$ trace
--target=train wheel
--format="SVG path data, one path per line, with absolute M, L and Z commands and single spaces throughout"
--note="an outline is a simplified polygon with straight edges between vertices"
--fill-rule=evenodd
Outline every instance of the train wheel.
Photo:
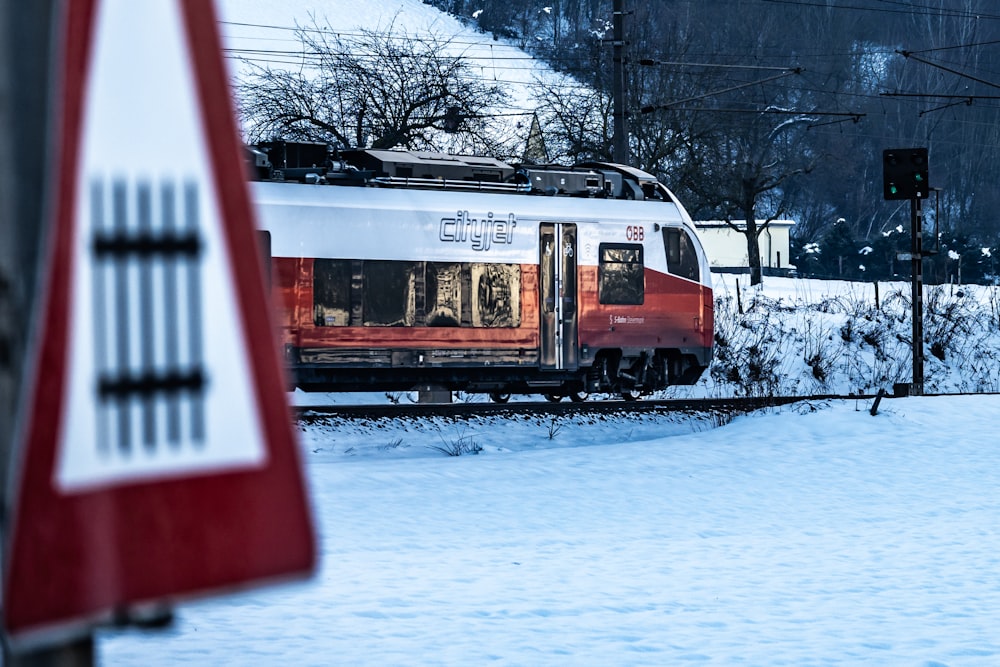
M 488 395 L 492 402 L 497 403 L 503 404 L 508 402 L 511 394 L 507 393 L 492 392 Z
M 545 400 L 550 402 L 557 403 L 562 400 L 563 396 L 559 394 L 543 394 Z
M 589 392 L 571 392 L 569 395 L 571 401 L 577 403 L 586 401 L 589 396 Z
M 624 390 L 621 394 L 623 400 L 628 401 L 635 401 L 639 399 L 641 395 L 638 390 Z

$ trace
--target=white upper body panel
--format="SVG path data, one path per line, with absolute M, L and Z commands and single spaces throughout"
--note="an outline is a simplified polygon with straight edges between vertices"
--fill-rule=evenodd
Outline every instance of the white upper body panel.
M 594 266 L 598 263 L 598 248 L 601 243 L 643 244 L 646 268 L 667 272 L 661 228 L 684 226 L 697 247 L 703 283 L 710 286 L 709 267 L 690 217 L 682 207 L 672 202 L 565 197 L 494 193 L 319 185 L 273 182 L 252 182 L 251 192 L 257 211 L 259 227 L 271 233 L 271 254 L 275 257 L 313 257 L 455 262 L 491 262 L 533 264 L 539 261 L 539 223 L 577 223 L 579 265 Z

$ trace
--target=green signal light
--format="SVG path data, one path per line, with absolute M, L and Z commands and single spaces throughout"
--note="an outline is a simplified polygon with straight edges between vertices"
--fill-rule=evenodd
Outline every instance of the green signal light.
M 894 195 L 898 193 L 898 188 L 895 184 L 891 184 L 889 188 L 890 193 Z
M 923 174 L 919 172 L 916 172 L 914 176 L 914 180 L 919 183 L 923 181 Z

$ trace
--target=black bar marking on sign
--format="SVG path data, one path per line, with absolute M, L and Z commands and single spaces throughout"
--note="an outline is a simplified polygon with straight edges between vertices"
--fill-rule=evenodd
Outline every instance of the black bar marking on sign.
M 90 187 L 92 228 L 95 358 L 97 370 L 98 448 L 105 456 L 115 451 L 130 457 L 137 437 L 148 452 L 155 453 L 161 437 L 172 447 L 178 447 L 184 439 L 184 406 L 189 417 L 187 440 L 201 446 L 205 437 L 204 408 L 205 372 L 203 366 L 200 281 L 202 245 L 199 235 L 198 188 L 196 183 L 183 184 L 183 205 L 177 205 L 178 186 L 167 180 L 154 187 L 148 180 L 131 185 L 120 178 L 110 183 L 111 219 L 106 220 L 105 205 L 108 185 L 96 178 Z M 132 412 L 138 408 L 138 433 L 133 433 Z M 159 415 L 163 415 L 162 429 L 158 428 Z

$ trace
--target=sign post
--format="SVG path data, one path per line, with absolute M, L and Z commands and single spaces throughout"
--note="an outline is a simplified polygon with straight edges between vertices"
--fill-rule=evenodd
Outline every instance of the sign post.
M 39 646 L 86 634 L 95 623 L 146 617 L 180 599 L 311 574 L 316 559 L 312 523 L 270 318 L 227 80 L 212 5 L 198 0 L 76 0 L 64 4 L 61 98 L 52 145 L 58 147 L 51 198 L 53 219 L 41 303 L 42 311 L 14 477 L 16 483 L 4 581 L 3 627 L 16 646 Z

